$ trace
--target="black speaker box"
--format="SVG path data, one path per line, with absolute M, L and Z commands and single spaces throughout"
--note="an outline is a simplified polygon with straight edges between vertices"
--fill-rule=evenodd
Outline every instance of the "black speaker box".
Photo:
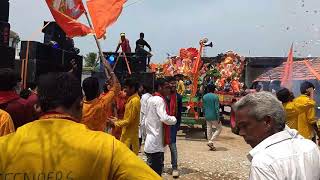
M 50 50 L 51 52 L 52 47 L 49 46 L 39 42 L 34 41 L 30 41 L 29 44 L 29 50 L 28 55 L 29 59 L 46 59 L 50 57 L 51 53 Z M 29 41 L 21 41 L 20 58 L 22 59 L 26 59 L 27 46 L 28 42 Z
M 72 69 L 71 60 L 71 58 L 69 61 L 65 61 L 64 64 L 59 64 L 53 61 L 49 61 L 37 59 L 30 59 L 28 60 L 27 73 L 27 83 L 34 82 L 36 82 L 41 75 L 46 74 L 50 72 L 66 72 Z M 78 71 L 76 72 L 75 73 L 78 79 L 81 80 L 82 68 L 82 57 L 80 56 L 75 56 L 77 57 L 73 57 L 78 67 Z M 16 60 L 14 61 L 15 65 L 15 71 L 21 74 L 22 60 Z
M 0 21 L 8 22 L 9 18 L 9 0 L 0 0 Z
M 15 53 L 15 49 L 11 47 L 4 46 L 0 46 L 0 68 L 14 68 Z
M 135 57 L 131 59 L 130 64 L 130 66 L 132 70 L 132 72 L 136 73 L 145 72 L 146 72 L 146 68 L 147 62 L 146 64 L 147 58 L 146 56 L 135 56 Z
M 155 87 L 155 83 L 156 77 L 155 73 L 141 72 L 139 73 L 135 73 L 131 75 L 133 76 L 130 76 L 138 80 L 140 84 L 150 88 L 152 88 L 153 91 Z
M 9 46 L 10 30 L 10 24 L 8 22 L 0 21 L 0 45 L 3 46 Z

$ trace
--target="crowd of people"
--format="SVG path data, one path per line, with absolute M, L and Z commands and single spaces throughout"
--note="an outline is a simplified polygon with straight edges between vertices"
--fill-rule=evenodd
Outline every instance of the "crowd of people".
M 105 85 L 104 92 L 100 94 L 98 78 L 90 77 L 84 79 L 81 86 L 80 80 L 76 78 L 73 72 L 49 73 L 40 77 L 36 84 L 22 91 L 18 90 L 20 78 L 12 69 L 0 69 L 0 132 L 1 138 L 0 142 L 1 160 L 0 171 L 3 176 L 16 176 L 20 175 L 25 177 L 42 176 L 46 177 L 55 176 L 78 179 L 103 179 L 107 178 L 112 179 L 160 179 L 163 170 L 164 158 L 164 147 L 168 145 L 171 151 L 171 158 L 174 178 L 179 176 L 177 157 L 176 135 L 181 121 L 182 98 L 177 92 L 176 78 L 161 78 L 156 81 L 155 90 L 151 87 L 140 85 L 136 79 L 130 78 L 126 79 L 122 88 L 108 61 L 103 61 L 105 73 L 109 79 Z M 143 151 L 147 158 L 147 163 L 143 162 L 138 154 Z M 140 149 L 144 142 L 144 150 Z M 73 69 L 78 68 L 73 63 Z
M 235 118 L 235 122 L 238 130 L 238 134 L 253 148 L 248 154 L 248 158 L 251 163 L 249 178 L 250 180 L 273 179 L 287 179 L 316 180 L 320 179 L 320 174 L 318 170 L 320 167 L 320 153 L 319 148 L 316 143 L 319 142 L 320 133 L 318 127 L 318 120 L 316 116 L 316 102 L 314 101 L 315 91 L 315 86 L 310 82 L 306 81 L 301 84 L 300 90 L 301 95 L 295 98 L 292 92 L 286 88 L 281 88 L 275 93 L 264 91 L 257 91 L 249 93 L 238 101 L 234 101 L 231 113 L 231 118 Z M 203 106 L 204 116 L 207 123 L 207 131 L 208 145 L 211 150 L 215 150 L 214 141 L 220 134 L 221 130 L 219 98 L 216 93 L 217 89 L 214 84 L 207 84 L 207 92 L 203 97 Z
M 28 89 L 20 90 L 19 77 L 12 69 L 0 68 L 0 137 L 0 176 L 5 179 L 20 177 L 22 179 L 42 178 L 73 179 L 160 179 L 163 171 L 165 146 L 169 147 L 171 154 L 172 176 L 175 178 L 179 177 L 178 160 L 176 137 L 180 127 L 182 110 L 182 95 L 185 88 L 180 77 L 169 77 L 157 79 L 154 87 L 139 84 L 139 80 L 132 78 L 126 79 L 122 87 L 108 62 L 104 59 L 103 64 L 105 73 L 108 78 L 104 88 L 104 92 L 100 92 L 98 79 L 91 77 L 84 79 L 81 87 L 81 82 L 73 73 L 77 67 L 73 62 L 73 69 L 68 72 L 50 73 L 40 76 L 37 83 L 31 84 Z M 292 179 L 315 180 L 320 178 L 320 151 L 316 144 L 319 134 L 315 110 L 316 103 L 313 99 L 315 88 L 311 82 L 303 82 L 301 86 L 301 95 L 295 99 L 292 92 L 285 88 L 279 90 L 276 95 L 265 91 L 250 93 L 235 103 L 232 109 L 240 135 L 253 148 L 249 153 L 248 157 L 251 162 L 250 179 Z M 211 151 L 215 151 L 214 141 L 221 132 L 219 97 L 215 93 L 217 89 L 214 84 L 210 84 L 206 87 L 208 92 L 203 97 L 204 116 L 207 122 L 208 145 Z M 139 153 L 144 153 L 147 159 L 146 163 L 139 157 Z

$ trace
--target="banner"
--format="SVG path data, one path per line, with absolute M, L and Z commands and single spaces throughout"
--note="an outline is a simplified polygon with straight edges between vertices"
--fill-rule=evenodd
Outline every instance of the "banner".
M 46 2 L 54 18 L 57 23 L 64 31 L 68 37 L 72 38 L 76 36 L 84 36 L 90 33 L 92 33 L 92 29 L 81 23 L 76 20 L 85 12 L 84 4 L 83 6 L 82 0 L 46 0 Z
M 127 0 L 87 0 L 88 11 L 89 11 L 95 32 L 98 39 L 100 39 L 104 36 L 106 32 L 106 28 L 113 24 L 118 18 L 122 12 L 123 6 L 126 1 Z

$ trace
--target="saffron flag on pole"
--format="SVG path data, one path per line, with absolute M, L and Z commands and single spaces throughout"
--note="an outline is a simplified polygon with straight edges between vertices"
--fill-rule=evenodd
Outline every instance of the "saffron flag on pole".
M 281 82 L 281 86 L 283 87 L 287 87 L 285 88 L 291 89 L 292 85 L 293 66 L 293 45 L 292 43 L 288 56 L 287 61 L 285 66 L 284 71 L 282 75 Z
M 88 10 L 90 14 L 93 25 L 97 38 L 100 39 L 104 36 L 106 32 L 106 28 L 113 24 L 118 18 L 122 12 L 123 6 L 126 1 L 127 0 L 87 0 L 87 4 Z
M 54 18 L 57 23 L 64 31 L 68 37 L 72 38 L 76 36 L 84 36 L 93 32 L 92 29 L 81 23 L 76 20 L 85 12 L 84 4 L 83 6 L 82 0 L 46 0 L 46 2 Z

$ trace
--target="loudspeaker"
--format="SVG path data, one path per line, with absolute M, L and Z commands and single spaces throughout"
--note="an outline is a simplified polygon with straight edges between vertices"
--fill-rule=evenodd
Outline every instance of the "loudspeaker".
M 135 56 L 135 57 L 131 59 L 130 63 L 132 72 L 138 73 L 142 72 L 146 72 L 146 68 L 147 62 L 146 64 L 147 58 L 146 56 L 137 56 L 139 55 Z
M 0 21 L 0 46 L 9 46 L 10 30 L 10 24 L 8 22 Z
M 140 84 L 150 88 L 154 91 L 155 87 L 155 83 L 156 77 L 155 73 L 141 72 L 140 73 L 136 73 L 132 74 L 131 78 L 132 77 L 136 79 L 140 81 L 139 82 Z
M 59 47 L 63 49 L 64 45 L 66 42 L 66 35 L 65 33 L 56 22 L 49 22 L 49 25 L 46 26 L 42 31 L 44 34 L 44 44 L 49 44 L 50 41 L 54 41 L 58 43 Z M 48 22 L 46 20 L 44 23 L 44 27 Z
M 9 18 L 9 0 L 0 0 L 0 21 L 8 22 Z
M 34 41 L 30 41 L 29 44 L 29 51 L 28 55 L 29 59 L 46 59 L 50 56 L 50 52 L 52 48 L 52 47 L 49 46 L 39 42 Z M 21 41 L 20 56 L 21 59 L 26 59 L 27 45 L 28 41 Z
M 27 79 L 27 83 L 34 82 L 36 82 L 41 75 L 46 74 L 50 72 L 67 72 L 72 69 L 71 61 L 65 61 L 65 64 L 57 64 L 56 62 L 43 60 L 37 59 L 29 59 L 28 62 Z M 82 58 L 81 56 L 80 56 L 73 57 L 78 67 L 78 71 L 74 73 L 80 81 L 81 80 L 82 68 Z M 16 61 L 12 61 L 15 65 L 14 67 L 15 71 L 21 74 L 22 60 L 14 60 Z
M 0 68 L 12 68 L 13 70 L 14 66 L 15 54 L 15 49 L 11 47 L 4 46 L 0 46 Z

